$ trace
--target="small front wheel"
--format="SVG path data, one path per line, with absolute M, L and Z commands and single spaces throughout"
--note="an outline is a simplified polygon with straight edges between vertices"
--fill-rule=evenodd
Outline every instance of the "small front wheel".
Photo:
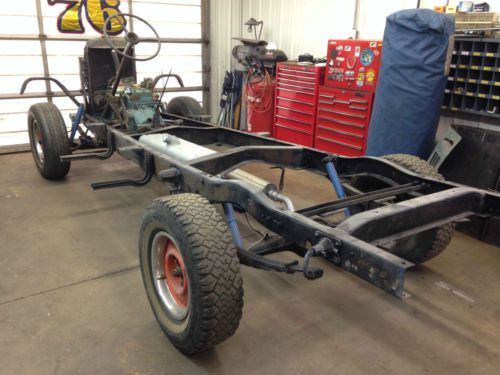
M 237 328 L 242 315 L 243 299 L 242 279 L 236 250 L 224 219 L 206 199 L 196 194 L 180 194 L 156 199 L 147 209 L 141 225 L 139 245 L 139 255 L 144 286 L 152 309 L 160 326 L 172 343 L 183 353 L 192 354 L 209 349 L 233 335 Z
M 67 134 L 67 130 L 63 119 L 61 113 L 55 105 L 51 103 L 39 103 L 31 106 L 28 115 L 28 130 L 31 148 L 36 167 L 44 178 L 51 180 L 58 180 L 63 178 L 68 174 L 70 167 L 70 162 L 60 160 L 60 156 L 71 154 L 70 146 Z

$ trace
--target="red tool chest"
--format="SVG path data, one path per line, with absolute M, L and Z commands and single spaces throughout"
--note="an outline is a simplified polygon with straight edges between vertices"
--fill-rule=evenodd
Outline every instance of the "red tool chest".
M 319 90 L 315 137 L 315 142 L 314 147 L 327 152 L 348 156 L 361 156 L 365 153 L 368 130 L 374 94 L 365 92 L 330 88 L 322 85 Z
M 328 40 L 327 64 L 325 76 L 325 86 L 319 87 L 319 92 L 314 147 L 318 149 L 332 153 L 348 156 L 361 156 L 365 154 L 368 131 L 377 81 L 379 72 L 382 48 L 382 41 L 364 40 Z
M 316 112 L 319 86 L 324 80 L 324 76 L 325 66 L 305 65 L 294 63 L 277 63 L 276 88 L 274 127 L 273 136 L 278 139 L 302 145 L 309 147 L 313 147 L 314 141 L 314 131 L 316 120 Z
M 370 92 L 375 92 L 376 85 L 380 66 L 382 47 L 382 42 L 374 40 L 329 40 L 328 44 L 327 59 L 327 68 L 325 86 Z

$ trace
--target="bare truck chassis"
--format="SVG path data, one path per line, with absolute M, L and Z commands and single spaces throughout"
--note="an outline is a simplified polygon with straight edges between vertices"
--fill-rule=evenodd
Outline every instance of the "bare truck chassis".
M 54 109 L 46 103 L 32 106 L 28 119 L 34 159 L 42 175 L 50 179 L 62 178 L 68 171 L 70 161 L 110 158 L 115 152 L 139 165 L 145 173 L 142 179 L 113 181 L 92 184 L 93 189 L 113 188 L 125 186 L 144 186 L 155 174 L 165 185 L 170 196 L 157 199 L 147 210 L 141 226 L 139 252 L 144 283 L 152 308 L 160 325 L 174 345 L 184 353 L 195 353 L 207 349 L 231 336 L 237 328 L 241 315 L 243 293 L 239 264 L 270 271 L 304 274 L 309 280 L 320 277 L 323 271 L 310 265 L 310 257 L 322 257 L 395 296 L 402 298 L 405 270 L 436 255 L 445 248 L 451 237 L 452 223 L 474 215 L 486 217 L 500 215 L 500 195 L 444 181 L 423 162 L 409 156 L 347 158 L 209 124 L 192 115 L 192 111 L 168 112 L 160 109 L 142 123 L 138 119 L 150 108 L 148 103 L 131 109 L 131 101 L 137 101 L 147 88 L 133 84 L 120 90 L 124 74 L 135 77 L 132 48 L 142 40 L 128 31 L 124 42 L 106 37 L 109 47 L 103 47 L 102 40 L 89 42 L 82 65 L 82 93 L 86 102 L 82 105 L 56 80 L 81 109 L 68 141 L 66 130 L 54 130 L 64 126 Z M 262 162 L 278 167 L 311 171 L 331 180 L 339 199 L 299 210 L 293 208 L 293 202 L 274 185 L 238 169 L 250 162 Z M 244 248 L 233 210 L 247 213 L 272 233 L 250 248 Z M 113 60 L 115 68 L 105 78 L 115 77 L 102 90 L 94 85 L 93 54 L 96 50 L 101 66 L 103 54 Z M 265 256 L 282 251 L 294 251 L 304 262 L 283 263 Z M 153 86 L 148 94 L 155 110 L 164 107 Z M 223 204 L 226 220 L 213 208 L 216 203 Z M 225 151 L 215 152 L 205 146 L 224 145 Z M 327 220 L 328 215 L 341 213 L 341 221 Z M 73 140 L 76 129 L 80 135 L 80 142 Z

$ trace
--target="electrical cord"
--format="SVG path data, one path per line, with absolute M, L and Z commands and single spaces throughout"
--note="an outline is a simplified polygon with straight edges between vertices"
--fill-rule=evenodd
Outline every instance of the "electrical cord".
M 254 70 L 250 68 L 248 75 L 248 80 L 246 89 L 247 99 L 248 105 L 251 110 L 257 113 L 265 113 L 269 111 L 273 105 L 272 100 L 272 78 L 268 71 L 264 69 L 264 73 L 258 73 L 261 77 L 261 79 L 256 79 L 257 75 L 256 75 Z M 261 85 L 262 81 L 264 83 Z

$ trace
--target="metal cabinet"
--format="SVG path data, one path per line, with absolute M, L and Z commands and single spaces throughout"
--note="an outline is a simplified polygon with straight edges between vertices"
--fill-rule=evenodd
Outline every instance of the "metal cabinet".
M 360 156 L 365 154 L 367 136 L 373 101 L 373 93 L 330 88 L 328 87 L 319 87 L 319 93 L 317 111 L 316 126 L 314 147 L 321 150 L 333 153 L 349 156 Z
M 312 147 L 314 143 L 314 134 L 319 84 L 324 81 L 324 66 L 304 65 L 293 63 L 282 63 L 277 65 L 274 132 L 273 133 L 275 138 L 305 146 Z

